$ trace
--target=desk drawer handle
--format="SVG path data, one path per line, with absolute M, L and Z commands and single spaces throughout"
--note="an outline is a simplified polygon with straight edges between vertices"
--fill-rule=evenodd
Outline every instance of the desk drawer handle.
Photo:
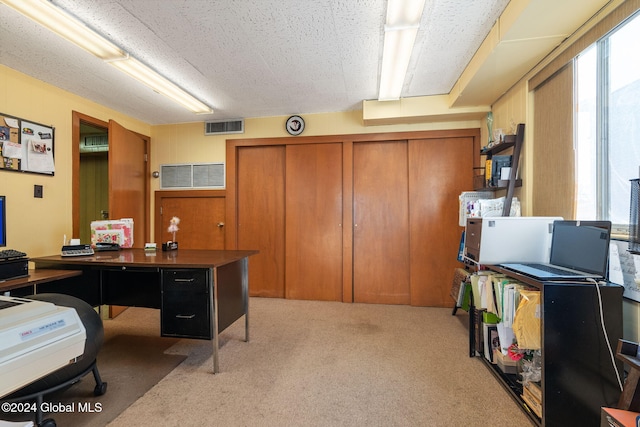
M 175 282 L 187 282 L 189 283 L 195 281 L 195 278 L 181 279 L 183 278 L 177 278 L 176 277 Z
M 195 316 L 195 314 L 187 315 L 183 315 L 179 314 L 174 317 L 181 319 L 193 319 Z

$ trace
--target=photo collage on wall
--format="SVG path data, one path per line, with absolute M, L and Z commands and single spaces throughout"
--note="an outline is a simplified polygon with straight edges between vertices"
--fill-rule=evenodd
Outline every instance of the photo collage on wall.
M 0 113 L 0 170 L 35 173 L 53 175 L 55 171 L 54 160 L 54 130 L 53 126 L 48 126 Z

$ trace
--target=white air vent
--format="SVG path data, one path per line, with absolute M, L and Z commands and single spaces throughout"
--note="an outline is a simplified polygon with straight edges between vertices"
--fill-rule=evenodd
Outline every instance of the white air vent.
M 241 118 L 237 120 L 221 121 L 213 121 L 205 122 L 205 135 L 232 134 L 244 133 L 244 122 Z
M 100 152 L 104 152 L 108 151 L 108 134 L 102 135 L 96 135 L 88 136 L 81 138 L 80 145 L 80 152 L 83 153 Z
M 161 189 L 176 189 L 180 188 L 184 189 L 193 188 L 215 188 L 220 189 L 225 188 L 225 167 L 224 163 L 208 163 L 206 164 L 179 164 L 161 165 Z

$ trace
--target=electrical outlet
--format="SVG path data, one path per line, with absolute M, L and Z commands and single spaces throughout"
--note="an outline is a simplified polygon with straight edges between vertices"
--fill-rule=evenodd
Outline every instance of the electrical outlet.
M 34 198 L 43 198 L 43 186 L 41 185 L 34 185 Z

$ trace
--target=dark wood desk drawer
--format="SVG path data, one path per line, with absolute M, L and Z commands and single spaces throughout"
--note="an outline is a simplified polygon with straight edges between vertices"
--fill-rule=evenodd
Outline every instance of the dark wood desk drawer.
M 211 323 L 210 298 L 208 284 L 208 270 L 202 269 L 171 269 L 162 271 L 162 296 L 161 319 L 161 336 L 208 339 L 212 339 Z

